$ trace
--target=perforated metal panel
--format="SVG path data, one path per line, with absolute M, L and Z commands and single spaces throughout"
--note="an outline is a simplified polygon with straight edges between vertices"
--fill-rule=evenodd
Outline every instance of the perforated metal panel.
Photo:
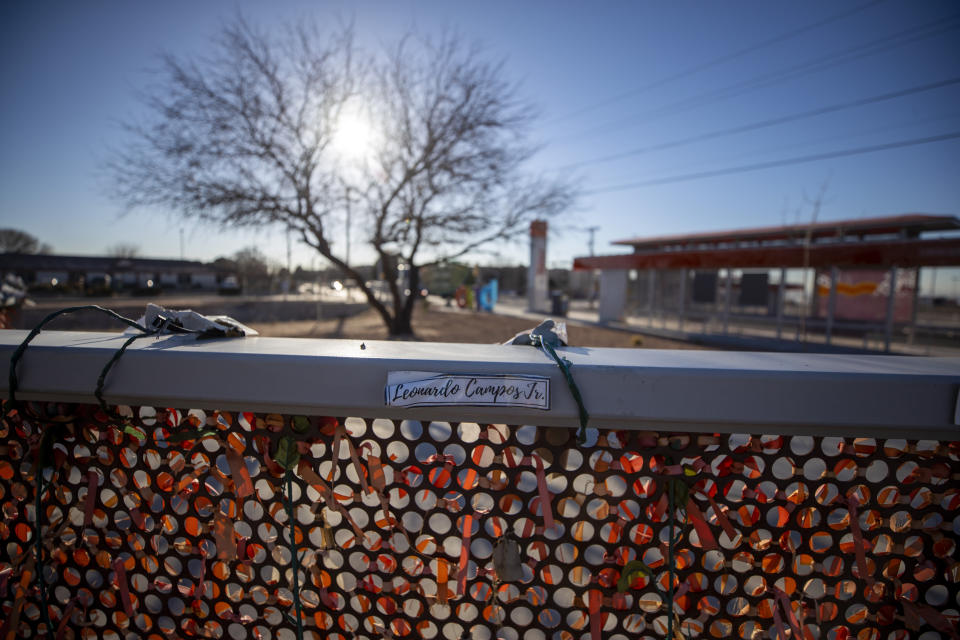
M 267 462 L 282 434 L 302 442 L 293 491 L 305 636 L 321 638 L 584 638 L 599 627 L 604 638 L 664 637 L 667 629 L 669 532 L 668 486 L 676 495 L 674 609 L 682 637 L 747 638 L 794 636 L 800 626 L 808 638 L 946 638 L 957 623 L 960 582 L 956 543 L 960 527 L 960 443 L 751 435 L 710 435 L 590 430 L 587 444 L 577 445 L 573 430 L 548 427 L 259 415 L 196 410 L 118 407 L 145 439 L 142 443 L 118 420 L 89 405 L 25 404 L 4 416 L 0 468 L 0 570 L 13 567 L 3 580 L 2 613 L 15 637 L 36 637 L 44 631 L 33 571 L 35 467 L 31 452 L 42 429 L 56 428 L 55 468 L 41 497 L 50 622 L 68 638 L 295 638 L 290 542 L 282 472 Z M 499 583 L 491 558 L 504 532 L 513 532 L 522 549 L 520 580 Z M 638 575 L 624 593 L 617 589 L 623 567 L 632 560 L 643 560 L 651 575 Z M 208 427 L 216 436 L 168 444 L 170 434 Z M 331 451 L 338 424 L 344 427 L 336 455 Z

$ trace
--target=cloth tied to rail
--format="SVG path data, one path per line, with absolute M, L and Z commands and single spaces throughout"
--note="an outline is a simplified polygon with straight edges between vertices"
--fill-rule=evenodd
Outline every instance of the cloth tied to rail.
M 567 335 L 565 322 L 556 322 L 551 319 L 546 319 L 535 328 L 527 332 L 520 332 L 504 344 L 513 345 L 528 345 L 540 348 L 550 356 L 562 371 L 571 393 L 578 407 L 580 427 L 577 434 L 577 442 L 582 445 L 586 443 L 586 430 L 589 416 L 579 389 L 570 371 L 571 363 L 557 354 L 556 347 L 567 346 Z
M 199 339 L 212 338 L 258 336 L 258 332 L 234 319 L 224 315 L 206 316 L 190 310 L 173 310 L 149 302 L 143 315 L 138 322 L 145 327 L 165 327 L 167 333 L 180 333 L 193 335 Z M 125 332 L 130 334 L 132 327 Z

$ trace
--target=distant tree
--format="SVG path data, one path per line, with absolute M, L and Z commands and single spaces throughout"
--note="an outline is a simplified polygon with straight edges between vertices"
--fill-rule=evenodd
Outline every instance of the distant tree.
M 52 252 L 52 247 L 48 244 L 42 243 L 34 236 L 26 232 L 16 229 L 6 228 L 0 230 L 0 250 L 4 253 L 46 254 Z
M 117 243 L 106 248 L 106 255 L 119 258 L 133 258 L 141 256 L 141 251 L 139 245 L 128 243 Z
M 232 272 L 236 274 L 244 291 L 264 291 L 268 289 L 271 281 L 271 272 L 270 265 L 265 255 L 255 247 L 247 247 L 238 251 L 230 257 L 220 257 L 213 261 L 214 267 L 220 270 Z
M 575 191 L 568 182 L 531 176 L 523 170 L 534 150 L 526 138 L 534 113 L 504 76 L 502 65 L 486 62 L 481 51 L 449 36 L 435 43 L 407 37 L 390 52 L 358 61 L 349 29 L 327 37 L 308 25 L 293 28 L 279 38 L 260 32 L 241 20 L 223 29 L 215 56 L 192 63 L 165 56 L 161 80 L 145 99 L 150 114 L 145 124 L 130 126 L 131 142 L 109 163 L 117 197 L 130 208 L 159 205 L 228 227 L 276 224 L 286 227 L 354 281 L 394 336 L 412 334 L 412 317 L 420 289 L 419 271 L 423 266 L 464 256 L 490 242 L 524 234 L 531 218 L 554 215 L 570 205 Z M 347 246 L 334 243 L 352 215 L 352 228 L 361 232 L 381 263 L 392 300 L 382 303 L 359 270 L 347 262 Z M 339 129 L 345 129 L 344 109 L 363 104 L 375 148 L 367 157 L 352 163 L 333 144 Z

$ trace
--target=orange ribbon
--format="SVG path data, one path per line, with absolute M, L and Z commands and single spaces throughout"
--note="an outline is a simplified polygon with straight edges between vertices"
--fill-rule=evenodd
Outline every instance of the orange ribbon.
M 856 501 L 851 497 L 847 499 L 850 516 L 850 522 L 852 537 L 853 537 L 856 562 L 860 578 L 866 581 L 868 587 L 872 587 L 875 581 L 872 575 L 868 575 L 867 565 L 865 555 L 865 544 L 860 527 L 857 505 Z
M 471 540 L 472 536 L 473 515 L 466 515 L 464 518 L 464 527 L 461 545 L 457 578 L 457 594 L 461 596 L 465 594 L 465 586 L 466 582 Z
M 448 570 L 447 561 L 440 557 L 437 561 L 438 566 L 437 579 L 437 602 L 441 604 L 446 604 L 448 600 L 448 586 L 447 582 L 448 578 Z

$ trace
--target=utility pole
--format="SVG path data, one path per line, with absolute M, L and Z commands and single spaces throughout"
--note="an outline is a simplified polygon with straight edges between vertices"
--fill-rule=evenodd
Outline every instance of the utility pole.
M 286 232 L 286 246 L 287 268 L 287 273 L 284 286 L 284 301 L 286 299 L 291 287 L 292 281 L 291 243 L 290 229 L 288 228 Z
M 347 186 L 346 191 L 347 198 L 346 201 L 346 219 L 345 232 L 346 236 L 345 257 L 344 263 L 349 269 L 350 263 L 350 251 L 351 245 L 350 238 L 351 216 L 351 201 L 352 203 L 351 187 Z M 346 292 L 348 302 L 350 298 L 350 278 L 347 272 L 343 274 L 344 285 Z
M 601 228 L 598 226 L 593 226 L 583 229 L 590 234 L 588 244 L 589 250 L 589 254 L 591 257 L 594 256 L 594 249 L 595 233 Z
M 346 214 L 346 237 L 345 260 L 346 265 L 349 267 L 350 263 L 350 254 L 351 244 L 350 239 L 351 217 L 351 206 L 352 198 L 349 186 L 347 189 Z
M 590 309 L 594 308 L 598 302 L 599 290 L 600 285 L 596 271 L 590 272 L 590 290 L 589 294 L 590 298 Z M 595 255 L 595 233 L 601 228 L 595 225 L 581 229 L 589 234 L 589 238 L 588 242 L 589 254 L 591 257 Z

